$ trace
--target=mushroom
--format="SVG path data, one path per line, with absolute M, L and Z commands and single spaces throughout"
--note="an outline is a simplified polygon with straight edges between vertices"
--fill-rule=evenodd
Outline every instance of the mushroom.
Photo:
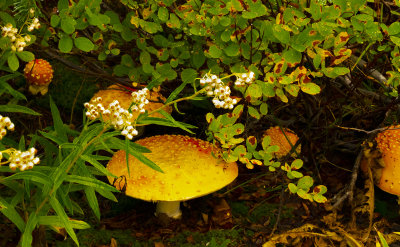
M 271 141 L 270 145 L 277 145 L 280 149 L 276 152 L 274 154 L 276 158 L 280 158 L 286 156 L 292 149 L 296 144 L 296 143 L 299 139 L 299 137 L 292 130 L 285 128 L 281 128 L 284 130 L 283 132 L 279 126 L 275 126 L 270 128 L 264 132 L 264 136 L 269 136 L 271 137 Z M 299 154 L 301 151 L 301 145 L 298 145 L 295 151 Z M 294 152 L 291 156 L 296 155 Z M 288 141 L 289 139 L 290 143 Z
M 92 98 L 93 99 L 100 97 L 102 98 L 102 102 L 103 106 L 107 106 L 115 100 L 118 100 L 121 107 L 125 109 L 128 109 L 132 102 L 132 98 L 131 94 L 132 92 L 118 85 L 110 85 L 107 89 L 98 91 Z M 150 112 L 159 108 L 163 106 L 163 104 L 160 100 L 165 102 L 166 98 L 157 92 L 151 90 L 149 93 L 148 100 L 151 102 L 145 106 L 145 109 Z M 153 114 L 152 113 L 151 117 L 159 117 L 164 118 L 164 116 L 157 112 Z M 171 113 L 172 109 L 169 105 L 163 108 L 166 112 Z M 139 112 L 133 112 L 135 114 L 139 117 Z
M 125 151 L 121 150 L 115 153 L 106 168 L 113 174 L 119 177 L 125 183 L 120 181 L 108 176 L 109 181 L 119 190 L 125 190 L 125 194 L 132 197 L 148 201 L 158 202 L 156 209 L 156 215 L 165 214 L 170 217 L 177 219 L 181 217 L 180 202 L 212 193 L 224 187 L 233 181 L 238 176 L 238 168 L 236 163 L 227 163 L 218 156 L 220 150 L 208 142 L 191 137 L 179 135 L 159 135 L 139 140 L 135 142 L 151 150 L 151 153 L 144 153 L 145 156 L 154 162 L 162 169 L 163 173 L 155 170 L 142 163 L 133 156 L 129 154 L 129 169 L 130 173 L 128 174 Z
M 361 165 L 362 170 L 366 173 L 368 162 L 371 169 L 375 184 L 381 189 L 391 194 L 398 195 L 400 196 L 400 125 L 387 127 L 387 129 L 377 135 L 375 139 L 377 145 L 377 149 L 371 151 L 371 149 L 364 150 L 364 156 Z
M 29 90 L 34 96 L 40 92 L 44 96 L 48 91 L 48 86 L 52 80 L 53 76 L 53 71 L 51 64 L 45 60 L 41 59 L 35 59 L 26 64 L 24 71 L 24 75 L 29 85 Z

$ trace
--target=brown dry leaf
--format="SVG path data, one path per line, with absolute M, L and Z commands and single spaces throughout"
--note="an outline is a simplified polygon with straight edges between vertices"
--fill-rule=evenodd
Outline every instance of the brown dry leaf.
M 112 238 L 111 237 L 111 242 L 110 247 L 118 247 L 118 245 L 116 239 Z
M 230 228 L 234 225 L 230 206 L 229 205 L 224 198 L 218 204 L 214 206 L 213 211 L 212 217 L 211 218 L 213 223 L 219 226 L 226 228 Z
M 154 247 L 165 247 L 165 245 L 161 242 L 155 242 L 154 245 Z
M 271 237 L 269 241 L 263 244 L 263 247 L 272 247 L 279 243 L 288 245 L 293 246 L 293 242 L 295 244 L 300 240 L 304 240 L 304 238 L 325 238 L 330 239 L 336 241 L 343 241 L 343 238 L 336 233 L 335 232 L 320 228 L 314 225 L 310 224 L 306 224 L 302 226 L 297 228 L 296 228 L 284 233 L 276 235 Z
M 323 247 L 329 247 L 330 245 L 326 240 L 325 238 L 317 237 L 315 238 L 314 239 L 314 246 Z
M 368 238 L 372 229 L 373 218 L 374 214 L 374 182 L 371 167 L 370 165 L 371 159 L 368 159 L 368 163 L 366 167 L 365 166 L 366 171 L 364 171 L 368 174 L 368 178 L 365 180 L 364 189 L 365 193 L 357 193 L 355 202 L 358 202 L 359 206 L 358 204 L 354 209 L 352 213 L 352 220 L 350 225 L 352 229 L 357 229 L 358 233 L 361 229 L 361 227 L 357 225 L 356 219 L 361 215 L 368 214 L 368 228 L 364 231 L 362 239 L 364 243 Z

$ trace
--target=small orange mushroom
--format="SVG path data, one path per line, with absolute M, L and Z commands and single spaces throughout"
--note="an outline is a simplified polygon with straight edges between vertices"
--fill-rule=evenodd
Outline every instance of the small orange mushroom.
M 98 91 L 92 98 L 93 99 L 100 97 L 102 98 L 102 102 L 103 106 L 107 106 L 115 100 L 118 100 L 121 107 L 125 109 L 128 109 L 132 102 L 132 98 L 131 94 L 132 92 L 121 86 L 117 85 L 110 85 L 107 89 Z M 159 108 L 163 106 L 163 103 L 159 101 L 166 101 L 166 98 L 159 93 L 154 91 L 150 91 L 147 99 L 151 102 L 145 106 L 146 111 L 150 112 Z M 171 113 L 172 109 L 169 105 L 163 108 L 166 112 Z M 157 112 L 149 117 L 159 117 L 164 118 L 164 116 Z M 139 116 L 139 112 L 133 112 L 138 116 Z
M 396 195 L 400 195 L 400 124 L 395 126 L 391 126 L 382 132 L 378 134 L 375 139 L 377 146 L 377 150 L 373 151 L 367 150 L 364 151 L 364 157 L 361 164 L 361 167 L 364 172 L 368 170 L 366 166 L 369 163 L 372 171 L 375 183 L 379 188 L 389 193 Z
M 296 143 L 299 139 L 299 138 L 296 134 L 296 133 L 291 130 L 286 128 L 281 128 L 284 130 L 283 132 L 279 126 L 275 126 L 270 128 L 264 132 L 264 136 L 269 136 L 271 137 L 271 141 L 270 145 L 277 145 L 280 149 L 276 152 L 274 154 L 276 158 L 280 158 L 286 156 L 292 149 L 292 147 L 296 145 Z M 299 144 L 297 148 L 296 147 L 296 152 L 299 154 L 301 151 L 301 147 Z M 295 153 L 291 155 L 296 155 Z
M 53 71 L 51 64 L 45 60 L 41 59 L 35 59 L 26 64 L 24 71 L 24 75 L 29 85 L 29 91 L 35 95 L 40 92 L 44 96 L 48 91 L 48 86 L 53 78 Z

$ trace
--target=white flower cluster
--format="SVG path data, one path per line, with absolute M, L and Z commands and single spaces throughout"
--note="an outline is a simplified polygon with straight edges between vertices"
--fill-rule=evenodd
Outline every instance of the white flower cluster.
M 2 30 L 2 36 L 4 37 L 8 37 L 11 41 L 12 42 L 11 49 L 12 51 L 16 51 L 20 52 L 23 51 L 27 44 L 25 43 L 31 41 L 31 39 L 30 35 L 20 36 L 22 35 L 18 34 L 18 29 L 14 27 L 13 26 L 13 25 L 9 23 L 3 27 Z M 34 25 L 35 27 L 39 25 L 38 20 L 36 17 L 37 21 Z
M 20 31 L 10 23 L 9 23 L 2 27 L 2 36 L 4 37 L 8 37 L 12 43 L 11 48 L 12 51 L 16 51 L 20 52 L 23 51 L 27 44 L 26 43 L 31 41 L 31 36 L 27 34 L 24 36 L 18 33 Z M 28 31 L 31 32 L 35 29 L 39 29 L 40 28 L 40 24 L 39 19 L 35 17 L 35 18 L 32 19 L 32 21 L 27 28 Z M 32 9 L 31 8 L 30 13 L 32 15 L 34 14 L 34 10 Z
M 211 97 L 214 97 L 212 101 L 216 108 L 233 109 L 234 105 L 237 104 L 237 100 L 230 97 L 231 90 L 230 90 L 229 86 L 223 84 L 222 80 L 215 75 L 210 74 L 206 74 L 200 81 L 200 85 L 205 87 L 206 92 L 207 90 L 207 95 Z
M 14 41 L 16 38 L 17 32 L 18 34 L 18 29 L 13 27 L 13 25 L 9 23 L 5 25 L 2 29 L 2 35 L 3 37 L 7 37 L 7 36 L 12 40 L 10 41 Z
M 34 18 L 32 21 L 32 23 L 27 27 L 29 28 L 27 28 L 29 32 L 33 31 L 35 29 L 39 29 L 40 27 L 40 23 L 38 18 Z
M 19 150 L 14 150 L 10 153 L 10 157 L 8 159 L 10 169 L 14 170 L 18 168 L 22 171 L 26 170 L 27 169 L 31 169 L 37 164 L 41 161 L 38 157 L 35 157 L 37 150 L 33 147 L 26 151 L 23 152 Z M 0 158 L 2 158 L 2 154 L 1 153 Z
M 0 140 L 6 135 L 7 131 L 7 128 L 9 131 L 13 131 L 14 129 L 14 125 L 8 117 L 4 117 L 0 115 Z
M 137 111 L 141 113 L 144 113 L 145 111 L 144 107 L 149 103 L 148 98 L 147 100 L 149 90 L 146 88 L 143 89 L 138 91 L 132 92 L 132 100 L 134 104 L 131 107 L 131 111 Z
M 251 84 L 253 83 L 255 79 L 255 75 L 254 72 L 250 71 L 249 73 L 244 73 L 240 75 L 237 75 L 237 80 L 235 81 L 235 85 L 238 86 L 243 86 L 247 84 Z
M 103 98 L 99 97 L 92 100 L 88 103 L 83 104 L 87 110 L 86 115 L 89 119 L 94 120 L 98 118 L 102 115 L 103 119 L 107 119 L 116 130 L 121 130 L 121 134 L 125 136 L 129 139 L 131 139 L 135 136 L 138 135 L 138 131 L 132 126 L 136 119 L 132 113 L 125 109 L 121 107 L 118 100 L 115 100 L 105 108 L 101 103 L 102 99 Z M 132 93 L 132 98 L 133 104 L 131 108 L 131 112 L 138 112 L 142 113 L 145 112 L 144 106 L 150 102 L 147 100 L 148 88 L 143 89 Z

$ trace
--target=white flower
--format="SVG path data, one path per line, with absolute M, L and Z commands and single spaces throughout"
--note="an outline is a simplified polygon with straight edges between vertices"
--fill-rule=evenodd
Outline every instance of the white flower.
M 26 170 L 27 169 L 31 169 L 35 166 L 33 165 L 39 164 L 40 160 L 38 157 L 35 157 L 37 150 L 33 147 L 28 150 L 23 152 L 19 150 L 16 150 L 10 153 L 10 157 L 8 158 L 9 164 L 10 169 L 14 170 L 18 168 L 22 171 Z

